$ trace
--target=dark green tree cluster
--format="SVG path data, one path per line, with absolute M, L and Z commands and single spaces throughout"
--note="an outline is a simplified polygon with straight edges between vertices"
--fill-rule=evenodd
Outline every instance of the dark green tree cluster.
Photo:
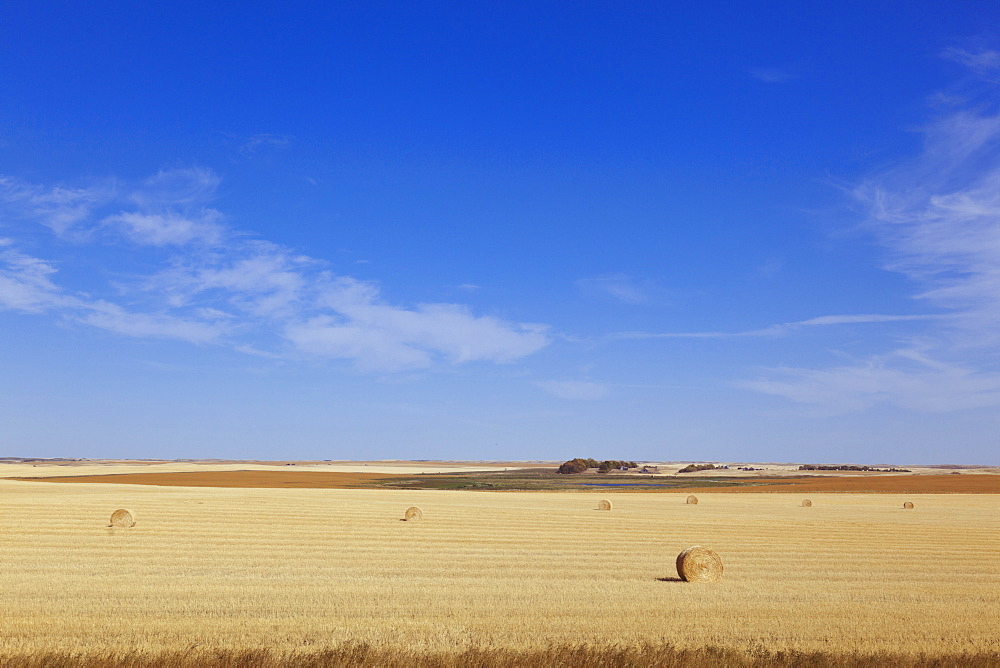
M 623 460 L 610 460 L 598 461 L 592 458 L 575 458 L 562 463 L 557 472 L 562 474 L 579 473 L 585 472 L 588 468 L 597 468 L 599 472 L 606 473 L 612 470 L 624 467 L 629 468 L 635 468 L 638 466 L 636 462 Z
M 689 464 L 683 468 L 678 471 L 678 473 L 687 473 L 705 470 L 712 470 L 716 468 L 715 464 Z

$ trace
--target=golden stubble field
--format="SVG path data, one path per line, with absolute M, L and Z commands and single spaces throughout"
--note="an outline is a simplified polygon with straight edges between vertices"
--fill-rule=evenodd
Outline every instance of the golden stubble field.
M 811 494 L 812 508 L 800 508 L 801 497 L 788 494 L 699 494 L 699 505 L 685 505 L 686 494 L 515 493 L 308 489 L 224 489 L 0 481 L 0 655 L 46 651 L 101 652 L 266 647 L 282 651 L 311 651 L 349 641 L 430 651 L 458 651 L 470 646 L 534 648 L 553 643 L 626 644 L 667 641 L 679 646 L 940 654 L 1000 650 L 1000 497 L 992 495 Z M 725 581 L 715 584 L 678 583 L 673 560 L 681 550 L 696 543 L 715 549 L 725 562 Z M 107 528 L 112 509 L 132 508 L 139 522 L 132 530 Z M 425 517 L 419 522 L 399 521 L 409 505 L 420 505 Z M 615 503 L 610 513 L 594 510 L 604 496 Z M 913 510 L 901 509 L 906 499 L 916 502 Z

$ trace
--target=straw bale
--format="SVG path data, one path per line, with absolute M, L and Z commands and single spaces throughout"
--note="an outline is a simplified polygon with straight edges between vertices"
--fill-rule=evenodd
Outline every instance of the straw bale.
M 694 495 L 689 495 L 686 500 L 686 504 L 689 504 L 694 505 L 698 504 L 698 498 Z
M 681 552 L 676 559 L 677 572 L 681 579 L 687 582 L 716 582 L 722 579 L 723 569 L 722 561 L 715 551 L 701 546 L 692 546 Z
M 610 511 L 612 508 L 612 503 L 608 500 L 601 500 L 598 505 L 598 510 L 606 511 Z
M 903 508 L 906 509 L 912 509 L 914 508 L 914 504 L 910 501 L 906 501 L 905 503 L 904 501 Z
M 802 507 L 810 507 L 812 506 L 812 502 L 808 499 L 804 499 L 801 503 Z
M 408 508 L 405 512 L 404 518 L 406 521 L 417 520 L 422 519 L 423 515 L 422 511 L 418 506 L 413 506 Z

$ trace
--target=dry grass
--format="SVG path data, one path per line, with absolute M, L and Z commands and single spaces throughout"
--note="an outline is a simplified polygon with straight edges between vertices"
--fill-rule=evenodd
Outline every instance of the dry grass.
M 80 653 L 46 652 L 0 657 L 6 668 L 233 668 L 535 668 L 539 666 L 556 666 L 568 668 L 742 668 L 993 668 L 1000 664 L 1000 653 L 950 654 L 930 657 L 888 653 L 774 652 L 760 648 L 744 651 L 715 647 L 680 649 L 666 643 L 629 646 L 553 645 L 537 649 L 519 650 L 491 647 L 473 647 L 453 652 L 431 652 L 398 648 L 375 647 L 362 643 L 346 643 L 337 647 L 297 652 L 276 652 L 267 648 L 252 648 L 240 650 L 204 650 L 192 647 L 185 651 Z
M 265 646 L 273 666 L 294 655 L 343 666 L 321 653 L 350 645 L 382 658 L 363 665 L 393 665 L 385 657 L 405 657 L 399 665 L 461 665 L 462 652 L 492 652 L 525 666 L 540 656 L 582 656 L 561 665 L 675 665 L 672 652 L 719 651 L 746 658 L 762 647 L 769 651 L 894 657 L 995 656 L 999 653 L 1000 573 L 996 567 L 996 537 L 1000 532 L 1000 497 L 988 495 L 925 495 L 919 513 L 898 513 L 905 497 L 889 495 L 822 494 L 810 513 L 799 513 L 783 494 L 700 495 L 707 503 L 694 514 L 681 507 L 684 494 L 618 494 L 615 513 L 582 513 L 579 494 L 307 489 L 219 489 L 125 485 L 52 484 L 0 481 L 0 630 L 0 666 L 81 665 L 125 665 L 113 657 L 195 657 L 188 665 L 245 665 Z M 669 580 L 673 556 L 692 544 L 709 545 L 725 558 L 725 580 L 709 587 Z M 410 532 L 397 513 L 415 495 L 435 520 Z M 142 520 L 128 532 L 107 528 L 107 509 L 121 505 L 135 510 Z M 647 643 L 654 649 L 629 664 L 621 651 L 642 652 Z M 213 523 L 191 523 L 191 516 L 211 514 Z M 597 664 L 604 651 L 617 662 Z M 50 663 L 23 663 L 48 656 Z

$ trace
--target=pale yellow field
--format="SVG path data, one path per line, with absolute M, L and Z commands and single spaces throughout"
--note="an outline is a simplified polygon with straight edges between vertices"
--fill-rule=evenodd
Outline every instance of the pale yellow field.
M 451 649 L 476 644 L 528 649 L 553 642 L 622 644 L 669 641 L 678 645 L 948 653 L 1000 650 L 1000 497 L 989 495 L 811 495 L 813 508 L 799 508 L 800 497 L 784 494 L 699 494 L 699 506 L 684 505 L 685 494 L 612 494 L 613 511 L 596 511 L 599 494 L 342 490 L 218 489 L 0 481 L 0 653 L 46 650 L 162 649 L 270 647 L 281 650 L 310 649 L 350 640 L 410 648 Z M 725 580 L 717 585 L 657 580 L 675 577 L 674 557 L 694 543 L 714 548 L 725 560 Z M 111 511 L 120 506 L 135 510 L 139 525 L 129 530 L 106 528 Z M 410 504 L 423 508 L 422 522 L 399 521 Z M 914 510 L 901 509 L 907 497 L 917 503 Z
M 190 461 L 127 461 L 84 460 L 69 462 L 42 462 L 36 463 L 0 462 L 0 478 L 15 477 L 44 477 L 98 475 L 124 473 L 203 472 L 222 471 L 303 471 L 402 474 L 437 473 L 456 473 L 478 471 L 502 471 L 515 465 L 504 466 L 485 464 L 470 465 L 466 463 L 434 462 L 373 462 L 367 463 L 351 462 L 309 462 L 297 463 L 294 468 L 279 464 L 269 464 L 250 461 L 236 462 Z

